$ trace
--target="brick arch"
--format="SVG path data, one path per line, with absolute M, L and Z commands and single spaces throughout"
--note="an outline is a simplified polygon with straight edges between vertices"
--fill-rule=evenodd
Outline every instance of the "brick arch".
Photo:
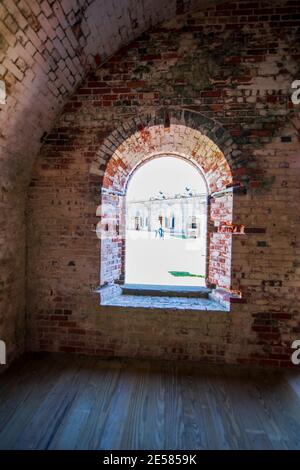
M 229 133 L 215 121 L 193 111 L 187 110 L 160 109 L 160 110 L 127 121 L 109 135 L 102 144 L 91 167 L 91 174 L 103 174 L 103 165 L 105 169 L 102 186 L 105 189 L 122 193 L 126 185 L 126 181 L 130 173 L 140 162 L 154 155 L 170 153 L 179 155 L 189 160 L 203 170 L 211 193 L 232 185 L 233 181 L 231 169 L 234 165 L 233 151 L 237 151 L 237 147 Z
M 204 118 L 201 114 L 187 110 L 167 110 L 163 109 L 137 118 L 133 118 L 123 124 L 106 138 L 98 152 L 90 170 L 92 181 L 96 175 L 99 185 L 101 177 L 101 211 L 97 213 L 102 218 L 98 225 L 101 242 L 101 267 L 100 282 L 101 286 L 116 286 L 125 280 L 125 198 L 128 179 L 139 165 L 160 154 L 171 154 L 185 159 L 200 169 L 205 178 L 208 188 L 208 224 L 207 285 L 230 290 L 231 286 L 231 234 L 222 230 L 223 225 L 232 224 L 232 193 L 233 181 L 231 168 L 233 164 L 233 152 L 237 150 L 232 138 L 219 124 L 210 119 Z M 218 193 L 217 199 L 214 193 Z

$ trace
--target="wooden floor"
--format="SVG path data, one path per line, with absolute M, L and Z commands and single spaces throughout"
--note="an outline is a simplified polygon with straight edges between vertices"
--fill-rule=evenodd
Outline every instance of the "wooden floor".
M 23 357 L 4 373 L 0 375 L 0 449 L 177 449 L 300 449 L 300 374 L 240 371 L 240 369 L 219 367 L 207 368 L 197 365 L 160 362 L 120 360 L 103 360 L 96 358 L 44 354 Z

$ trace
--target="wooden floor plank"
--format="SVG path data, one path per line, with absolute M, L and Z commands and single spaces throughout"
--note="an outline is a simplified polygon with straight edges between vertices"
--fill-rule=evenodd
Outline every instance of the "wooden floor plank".
M 101 448 L 101 442 L 108 417 L 113 411 L 111 404 L 116 398 L 121 371 L 121 363 L 118 361 L 114 362 L 110 361 L 107 363 L 100 361 L 96 366 L 95 370 L 90 383 L 89 395 L 88 399 L 90 410 L 86 422 L 85 427 L 81 428 L 78 441 L 76 448 L 81 449 L 97 449 Z
M 79 370 L 78 385 L 74 399 L 56 431 L 48 447 L 49 449 L 68 450 L 74 449 L 77 443 L 79 433 L 85 426 L 88 416 L 91 412 L 92 407 L 90 403 L 87 399 L 89 382 L 92 378 L 93 372 L 97 362 L 96 358 L 91 358 L 88 364 L 86 362 L 84 367 Z
M 22 372 L 15 375 L 15 379 L 12 385 L 8 391 L 8 398 L 4 396 L 0 390 L 1 401 L 0 414 L 0 448 L 6 448 L 6 441 L 10 442 L 12 438 L 16 447 L 18 444 L 18 440 L 31 419 L 49 391 L 55 384 L 57 380 L 59 372 L 57 364 L 53 361 L 37 361 L 33 360 L 28 368 Z M 65 374 L 65 369 L 62 362 L 61 367 L 61 373 Z
M 180 375 L 180 384 L 183 401 L 183 414 L 184 424 L 183 439 L 185 443 L 185 447 L 203 450 L 208 449 L 208 437 L 207 433 L 204 409 L 206 402 L 202 395 L 197 390 L 196 384 L 197 378 L 190 369 Z
M 259 418 L 261 411 L 258 405 L 253 398 L 249 390 L 252 386 L 252 382 L 249 378 L 245 381 L 243 377 L 229 377 L 225 375 L 222 379 L 229 398 L 231 402 L 231 407 L 234 413 L 236 424 L 236 448 L 243 450 L 250 450 L 254 448 L 258 450 L 262 449 L 271 450 L 272 446 L 271 442 L 268 437 L 267 433 Z
M 206 378 L 207 383 L 207 387 L 209 387 L 209 401 L 211 408 L 214 412 L 213 414 L 217 420 L 215 425 L 216 429 L 220 429 L 223 433 L 219 432 L 222 437 L 222 442 L 220 445 L 225 449 L 244 449 L 246 446 L 244 433 L 241 431 L 240 423 L 237 418 L 237 414 L 235 406 L 235 402 L 229 392 L 224 381 L 223 375 L 219 375 Z
M 0 449 L 143 449 L 150 450 L 171 449 L 175 450 L 196 449 L 300 449 L 300 415 L 299 374 L 259 371 L 217 366 L 206 367 L 195 364 L 117 359 L 113 360 L 61 354 L 43 354 L 23 357 L 18 366 L 14 365 L 0 376 Z
M 264 403 L 264 407 L 271 421 L 276 424 L 277 430 L 276 434 L 269 433 L 274 448 L 279 448 L 280 445 L 293 449 L 300 449 L 300 401 L 299 397 L 295 392 L 286 378 L 281 376 L 272 376 L 267 379 L 263 377 L 262 381 L 256 384 L 256 388 L 259 400 Z M 289 439 L 285 439 L 287 435 Z
M 22 434 L 15 444 L 15 448 L 26 449 L 47 449 L 63 418 L 71 404 L 77 388 L 77 373 L 80 369 L 80 358 L 69 360 L 63 355 L 61 359 L 56 365 L 55 377 L 51 381 L 52 385 L 46 395 L 42 397 L 32 417 L 27 423 Z M 45 378 L 47 381 L 47 373 Z
M 181 368 L 176 365 L 176 363 L 169 363 L 165 369 L 163 378 L 165 390 L 165 424 L 166 428 L 165 443 L 165 449 L 187 449 L 187 444 L 185 440 L 185 431 L 184 412 L 182 390 L 180 386 Z
M 124 448 L 123 444 L 124 434 L 126 437 L 128 430 L 128 419 L 127 419 L 129 411 L 130 401 L 133 394 L 134 385 L 137 379 L 136 374 L 129 369 L 127 373 L 120 372 L 116 386 L 115 393 L 110 398 L 109 404 L 103 415 L 101 434 L 97 448 L 102 450 L 109 449 L 115 450 Z M 101 426 L 99 422 L 99 432 Z M 130 445 L 127 449 L 131 449 Z
M 165 434 L 164 421 L 164 389 L 162 379 L 161 368 L 157 368 L 155 363 L 144 363 L 135 372 L 134 386 L 132 390 L 131 398 L 128 404 L 128 411 L 122 439 L 120 446 L 121 449 L 142 449 L 151 450 L 164 448 L 164 438 Z

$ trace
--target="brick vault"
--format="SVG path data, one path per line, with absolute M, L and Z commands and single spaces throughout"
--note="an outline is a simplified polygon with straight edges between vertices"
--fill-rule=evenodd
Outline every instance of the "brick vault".
M 127 2 L 4 0 L 0 6 L 0 78 L 6 83 L 7 101 L 0 107 L 1 189 L 0 259 L 1 265 L 0 303 L 0 337 L 6 340 L 10 359 L 24 350 L 70 351 L 91 354 L 178 358 L 224 362 L 244 362 L 283 367 L 290 364 L 291 343 L 300 333 L 299 290 L 299 107 L 291 102 L 291 84 L 299 75 L 299 1 L 186 2 L 178 1 Z M 180 312 L 168 309 L 104 308 L 92 290 L 98 285 L 101 268 L 101 244 L 94 233 L 99 220 L 96 210 L 104 188 L 111 186 L 120 190 L 129 168 L 140 159 L 162 150 L 175 152 L 198 162 L 212 183 L 211 194 L 228 188 L 233 194 L 232 224 L 245 227 L 244 234 L 232 235 L 221 230 L 227 203 L 216 197 L 212 204 L 212 226 L 211 236 L 216 242 L 210 251 L 215 263 L 212 284 L 225 289 L 230 299 L 231 291 L 242 293 L 242 303 L 231 302 L 230 312 Z M 228 265 L 222 249 L 224 238 L 231 238 L 230 283 L 219 283 Z

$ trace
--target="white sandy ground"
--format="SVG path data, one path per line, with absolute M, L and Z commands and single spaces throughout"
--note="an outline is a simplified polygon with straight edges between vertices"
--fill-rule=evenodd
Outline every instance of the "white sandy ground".
M 205 241 L 203 238 L 191 239 L 184 239 L 174 238 L 166 234 L 164 239 L 158 239 L 153 232 L 148 232 L 128 230 L 126 236 L 126 252 L 125 277 L 126 283 L 135 284 L 146 284 L 188 286 L 204 286 L 205 282 L 203 278 L 189 277 L 176 277 L 169 274 L 169 271 L 182 271 L 189 272 L 193 274 L 205 274 Z

